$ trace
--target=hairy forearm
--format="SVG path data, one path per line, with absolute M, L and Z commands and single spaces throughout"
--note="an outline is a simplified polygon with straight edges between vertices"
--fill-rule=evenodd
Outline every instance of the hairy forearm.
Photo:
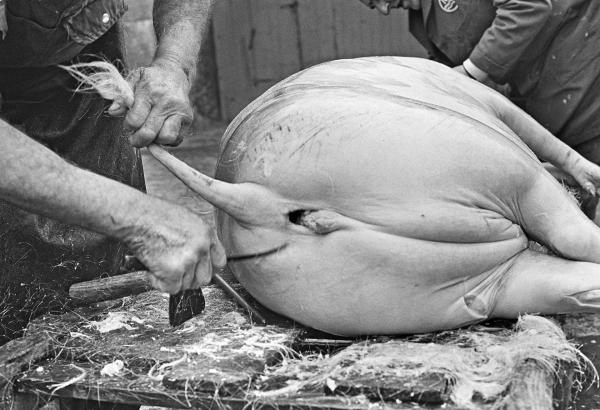
M 2 173 L 0 180 L 0 198 L 29 211 L 50 217 L 64 222 L 78 225 L 91 230 L 125 240 L 134 235 L 140 224 L 140 215 L 144 215 L 144 207 L 148 206 L 150 197 L 132 188 L 69 164 L 50 150 L 25 135 L 0 119 L 0 169 Z
M 154 25 L 158 43 L 154 61 L 158 63 L 164 62 L 173 63 L 181 67 L 191 81 L 195 74 L 196 64 L 202 41 L 208 29 L 212 7 L 214 0 L 155 0 L 153 13 Z

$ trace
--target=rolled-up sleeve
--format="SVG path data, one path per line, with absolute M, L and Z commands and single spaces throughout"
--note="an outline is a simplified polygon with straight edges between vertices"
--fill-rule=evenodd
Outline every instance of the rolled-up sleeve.
M 504 82 L 505 76 L 513 67 L 536 36 L 544 27 L 552 12 L 552 5 L 551 0 L 493 0 L 496 11 L 496 15 L 490 27 L 485 31 L 480 40 L 471 53 L 469 58 L 474 65 L 486 72 L 494 81 Z

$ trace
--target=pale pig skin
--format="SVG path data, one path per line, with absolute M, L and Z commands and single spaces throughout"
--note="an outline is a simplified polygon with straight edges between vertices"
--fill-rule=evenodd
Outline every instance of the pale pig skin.
M 388 57 L 336 61 L 308 69 L 276 85 L 239 114 L 224 134 L 216 176 L 217 182 L 196 172 L 179 176 L 217 207 L 217 229 L 228 254 L 246 254 L 287 244 L 285 248 L 269 255 L 229 264 L 240 282 L 262 304 L 307 326 L 342 335 L 416 333 L 452 328 L 494 317 L 513 318 L 528 311 L 545 314 L 600 309 L 600 229 L 585 217 L 563 187 L 546 170 L 517 134 L 541 132 L 541 127 L 500 95 L 450 69 L 426 60 Z M 541 254 L 528 248 L 528 239 L 535 239 L 563 257 Z

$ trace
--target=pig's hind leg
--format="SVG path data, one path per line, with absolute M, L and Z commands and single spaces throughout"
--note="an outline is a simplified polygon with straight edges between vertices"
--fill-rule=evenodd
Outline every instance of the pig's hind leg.
M 518 192 L 516 211 L 518 222 L 529 237 L 534 239 L 546 246 L 558 255 L 571 260 L 600 263 L 600 228 L 594 222 L 587 218 L 562 186 L 548 174 L 544 172 L 533 177 Z
M 491 315 L 493 317 L 513 318 L 524 313 L 533 313 L 550 314 L 589 311 L 600 311 L 600 264 L 567 260 L 556 256 L 542 254 L 531 250 L 525 250 L 517 257 L 509 270 L 501 288 L 496 296 L 496 302 Z
M 547 174 L 541 174 L 531 179 L 518 196 L 518 221 L 528 235 L 554 251 L 558 256 L 544 254 L 530 250 L 526 250 L 516 257 L 498 293 L 492 315 L 496 317 L 514 317 L 524 312 L 549 314 L 591 310 L 600 310 L 600 228 L 585 216 L 576 203 L 556 181 Z

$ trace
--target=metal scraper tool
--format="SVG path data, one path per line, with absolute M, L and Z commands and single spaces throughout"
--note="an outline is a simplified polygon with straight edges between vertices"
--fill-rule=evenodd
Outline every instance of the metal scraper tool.
M 70 297 L 80 302 L 93 303 L 134 295 L 151 290 L 152 286 L 149 277 L 150 273 L 145 270 L 140 270 L 119 275 L 77 283 L 70 286 L 69 291 Z M 202 291 L 199 289 L 194 291 L 190 290 L 183 291 L 169 298 L 169 323 L 175 327 L 203 311 L 205 303 Z M 264 317 L 253 307 L 217 273 L 213 273 L 213 279 L 224 291 L 242 307 L 246 309 L 251 318 L 258 324 L 263 325 L 267 323 Z M 246 259 L 257 254 L 231 257 L 234 261 Z M 135 264 L 138 269 L 146 268 L 135 258 Z
M 124 267 L 130 271 L 128 274 L 115 276 L 115 278 L 125 278 L 129 275 L 134 275 L 127 279 L 127 285 L 117 287 L 114 282 L 111 286 L 107 284 L 96 284 L 95 290 L 102 289 L 102 300 L 117 295 L 121 296 L 117 289 L 119 288 L 123 289 L 124 295 L 137 294 L 151 289 L 150 279 L 148 279 L 147 268 L 135 257 L 127 254 L 125 257 Z M 196 290 L 185 290 L 180 292 L 175 295 L 170 295 L 168 309 L 169 323 L 173 326 L 177 326 L 194 316 L 202 312 L 205 307 L 205 299 L 200 288 Z M 79 291 L 83 285 L 90 288 L 85 283 L 73 285 L 69 291 L 72 297 L 78 297 L 83 293 Z M 139 272 L 146 273 L 140 277 Z M 90 300 L 88 294 L 85 299 Z M 139 271 L 132 274 L 131 271 Z
M 168 316 L 170 325 L 174 327 L 179 325 L 199 314 L 205 309 L 205 300 L 201 288 L 196 289 L 188 289 L 181 291 L 174 295 L 169 295 Z M 148 271 L 144 264 L 136 258 L 130 256 L 128 262 L 126 256 L 126 261 L 130 264 L 134 265 L 141 270 Z M 147 276 L 143 279 L 147 281 Z
M 205 309 L 205 300 L 201 288 L 195 289 L 188 289 L 181 291 L 174 295 L 169 295 L 168 314 L 169 322 L 171 326 L 177 326 L 199 314 Z M 138 260 L 139 265 L 144 266 L 145 271 L 149 270 Z
M 177 326 L 183 323 L 189 319 L 201 313 L 205 307 L 205 300 L 201 288 L 193 289 L 184 290 L 174 295 L 169 295 L 169 306 L 168 308 L 169 322 L 171 326 Z

